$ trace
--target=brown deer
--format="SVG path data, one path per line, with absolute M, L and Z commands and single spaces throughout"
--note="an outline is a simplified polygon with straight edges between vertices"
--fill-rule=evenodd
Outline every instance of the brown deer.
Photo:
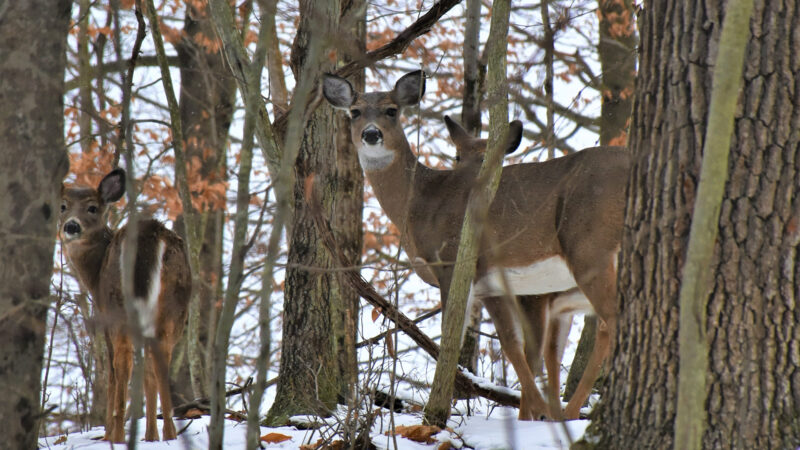
M 571 328 L 574 313 L 581 312 L 593 313 L 592 309 L 583 311 L 564 309 L 564 305 L 570 305 L 570 296 L 580 293 L 576 288 L 568 292 L 539 295 L 525 295 L 517 297 L 529 329 L 524 331 L 531 333 L 525 340 L 524 350 L 529 367 L 534 375 L 541 373 L 543 355 L 548 376 L 548 386 L 551 402 L 559 401 L 557 395 L 560 389 L 560 366 L 566 346 L 566 342 Z M 468 170 L 477 174 L 483 161 L 487 146 L 487 140 L 472 136 L 468 131 L 448 116 L 444 116 L 444 121 L 456 149 L 456 163 L 455 170 Z M 516 148 L 509 147 L 505 149 L 507 155 L 514 152 Z
M 113 232 L 107 225 L 108 206 L 121 198 L 125 191 L 125 172 L 117 168 L 105 176 L 96 189 L 84 187 L 62 188 L 62 200 L 59 227 L 67 259 L 82 286 L 90 292 L 97 314 L 97 322 L 102 328 L 107 339 L 110 356 L 110 367 L 108 379 L 108 397 L 104 441 L 125 442 L 124 424 L 129 382 L 132 369 L 133 346 L 121 283 L 125 258 L 127 226 Z M 138 222 L 133 290 L 135 307 L 145 344 L 144 390 L 146 402 L 146 420 L 145 441 L 159 440 L 156 418 L 157 412 L 157 399 L 160 395 L 163 417 L 163 436 L 165 440 L 176 439 L 176 430 L 172 418 L 172 406 L 168 375 L 168 371 L 173 349 L 184 328 L 191 294 L 191 272 L 183 240 L 155 219 L 145 219 Z
M 505 300 L 500 276 L 505 276 L 514 295 L 550 295 L 524 309 L 524 318 L 540 328 L 546 316 L 560 317 L 582 311 L 591 311 L 601 318 L 595 347 L 586 370 L 564 413 L 567 418 L 577 418 L 608 352 L 616 321 L 616 263 L 622 234 L 624 195 L 630 163 L 626 151 L 618 148 L 593 148 L 545 162 L 510 165 L 504 168 L 497 194 L 490 208 L 470 296 L 481 300 L 495 324 L 504 352 L 516 371 L 522 388 L 520 419 L 561 417 L 560 405 L 553 403 L 550 410 L 534 381 L 534 373 L 526 355 L 524 326 L 515 306 Z M 351 133 L 363 170 L 385 212 L 401 232 L 401 239 L 419 275 L 427 282 L 439 286 L 443 301 L 447 297 L 468 196 L 475 178 L 472 170 L 435 170 L 419 164 L 408 143 L 399 119 L 402 108 L 417 104 L 424 93 L 424 74 L 418 71 L 404 75 L 389 92 L 357 93 L 346 79 L 327 74 L 323 80 L 323 95 L 332 106 L 348 111 L 351 119 Z M 529 358 L 535 353 L 536 343 L 529 343 Z

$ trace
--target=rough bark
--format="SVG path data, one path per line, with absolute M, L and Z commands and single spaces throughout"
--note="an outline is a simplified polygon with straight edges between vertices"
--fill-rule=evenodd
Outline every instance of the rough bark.
M 346 264 L 355 267 L 360 266 L 363 241 L 363 227 L 362 222 L 364 177 L 359 163 L 356 149 L 351 140 L 349 119 L 342 114 L 335 114 L 336 143 L 333 164 L 334 176 L 332 190 L 332 200 L 331 221 L 336 239 L 347 258 Z M 353 388 L 357 381 L 357 357 L 355 346 L 360 306 L 358 294 L 350 284 L 341 282 L 340 278 L 334 276 L 331 296 L 340 300 L 331 303 L 332 331 L 337 353 L 340 388 L 340 398 L 346 401 L 353 400 Z M 366 48 L 366 0 L 349 0 L 342 3 L 342 19 L 337 40 L 350 43 L 339 47 L 344 49 L 341 59 L 345 63 L 357 58 Z M 349 78 L 358 92 L 363 92 L 365 85 L 365 75 L 363 70 Z
M 232 120 L 235 89 L 235 82 L 226 66 L 220 50 L 199 43 L 216 41 L 216 34 L 206 6 L 201 4 L 188 4 L 184 25 L 185 36 L 176 46 L 181 76 L 181 86 L 179 100 L 180 114 L 185 136 L 187 160 L 199 160 L 199 176 L 211 185 L 224 181 L 224 161 L 228 132 Z M 224 210 L 215 205 L 207 205 L 202 212 L 204 225 L 199 252 L 199 284 L 195 286 L 192 307 L 184 343 L 186 359 L 182 362 L 181 369 L 171 381 L 178 389 L 172 393 L 178 405 L 194 398 L 207 397 L 209 391 L 210 353 L 218 310 L 217 303 L 221 297 L 222 261 L 222 234 Z
M 719 235 L 713 261 L 708 267 L 713 279 L 705 323 L 710 351 L 705 418 L 707 426 L 702 443 L 704 448 L 796 448 L 800 442 L 800 375 L 796 370 L 800 338 L 799 315 L 795 298 L 800 285 L 800 271 L 795 263 L 800 237 L 799 229 L 800 151 L 798 92 L 800 69 L 796 50 L 800 44 L 800 13 L 795 2 L 756 1 L 750 27 L 753 36 L 746 49 L 744 82 L 736 115 L 727 182 L 719 222 Z M 619 285 L 621 314 L 608 378 L 588 436 L 602 448 L 672 448 L 677 395 L 678 294 L 706 126 L 712 71 L 726 68 L 724 61 L 714 66 L 725 4 L 717 1 L 709 3 L 668 1 L 647 3 L 640 18 L 642 46 L 630 146 L 634 155 L 620 262 Z
M 306 188 L 317 190 L 327 217 L 333 217 L 337 189 L 335 121 L 332 108 L 319 108 L 311 114 L 304 128 L 304 136 L 295 165 L 295 180 L 293 192 L 294 214 L 290 231 L 290 244 L 284 296 L 282 344 L 279 379 L 275 401 L 267 416 L 267 424 L 285 423 L 289 416 L 300 414 L 328 415 L 335 406 L 342 385 L 337 361 L 339 349 L 331 331 L 332 315 L 342 300 L 330 256 L 323 246 L 313 222 L 313 216 L 306 200 Z M 302 68 L 312 65 L 323 71 L 333 71 L 333 64 L 323 52 L 316 52 L 316 58 L 308 50 L 314 38 L 328 42 L 337 26 L 340 10 L 339 1 L 321 3 L 305 0 L 300 2 L 300 25 L 292 47 L 291 66 L 296 77 L 308 77 L 314 74 Z
M 702 440 L 705 429 L 705 420 L 701 419 L 705 413 L 706 375 L 708 371 L 708 350 L 706 327 L 707 315 L 706 311 L 712 273 L 706 270 L 712 260 L 718 231 L 719 214 L 728 173 L 729 152 L 739 91 L 741 87 L 743 59 L 749 36 L 748 28 L 754 0 L 730 0 L 727 4 L 715 65 L 720 68 L 724 61 L 727 70 L 714 70 L 707 128 L 700 175 L 692 216 L 692 221 L 686 259 L 682 272 L 682 280 L 679 298 L 679 366 L 678 403 L 674 438 L 676 447 L 689 450 L 702 448 Z
M 0 219 L 0 251 L 4 256 L 0 264 L 0 350 L 0 421 L 3 425 L 4 443 L 11 448 L 36 448 L 40 410 L 40 380 L 43 358 L 47 311 L 51 301 L 50 286 L 61 183 L 68 169 L 64 138 L 63 95 L 67 32 L 70 20 L 71 2 L 64 0 L 33 0 L 24 2 L 5 2 L 2 7 L 0 34 L 0 99 L 5 108 L 0 108 L 0 180 L 0 206 L 6 213 Z

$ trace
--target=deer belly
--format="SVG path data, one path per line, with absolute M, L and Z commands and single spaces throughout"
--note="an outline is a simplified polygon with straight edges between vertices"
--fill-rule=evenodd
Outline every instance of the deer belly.
M 504 268 L 493 268 L 476 281 L 473 288 L 476 296 L 480 297 L 499 296 L 504 294 L 503 284 L 500 270 L 504 271 L 511 293 L 518 295 L 538 295 L 555 292 L 567 291 L 577 287 L 577 283 L 562 257 L 552 257 L 537 262 L 528 266 Z

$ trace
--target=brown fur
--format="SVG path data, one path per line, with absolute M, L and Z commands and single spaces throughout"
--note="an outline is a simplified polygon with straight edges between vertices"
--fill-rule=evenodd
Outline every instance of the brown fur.
M 119 198 L 124 190 L 124 172 L 117 170 L 106 176 L 97 189 L 85 188 L 63 188 L 60 227 L 65 253 L 82 286 L 90 292 L 96 311 L 95 319 L 109 341 L 110 365 L 105 441 L 124 442 L 124 424 L 128 385 L 132 368 L 133 348 L 121 284 L 120 258 L 127 233 L 127 226 L 113 232 L 107 225 L 108 204 Z M 164 242 L 160 288 L 155 315 L 155 337 L 145 337 L 144 389 L 146 400 L 146 423 L 145 440 L 159 440 L 156 418 L 156 398 L 160 395 L 164 420 L 164 440 L 176 439 L 176 431 L 173 423 L 168 371 L 173 349 L 184 328 L 191 294 L 191 274 L 183 240 L 156 220 L 146 219 L 138 222 L 137 253 L 134 269 L 134 297 L 146 300 L 152 280 L 159 242 Z
M 580 407 L 587 398 L 609 348 L 609 338 L 615 327 L 616 270 L 614 264 L 621 240 L 625 189 L 630 163 L 628 154 L 621 148 L 593 148 L 550 161 L 505 166 L 495 199 L 490 207 L 477 266 L 476 281 L 491 269 L 526 266 L 555 256 L 563 258 L 583 294 L 587 297 L 601 321 L 595 348 L 579 385 L 565 412 L 568 418 L 577 417 Z M 377 127 L 382 133 L 384 147 L 394 153 L 391 162 L 384 167 L 365 171 L 379 201 L 392 222 L 401 230 L 403 243 L 425 281 L 440 286 L 443 303 L 447 297 L 468 197 L 475 178 L 475 170 L 434 170 L 420 164 L 412 152 L 397 117 L 391 117 L 389 108 L 400 108 L 418 103 L 424 90 L 424 79 L 419 71 L 401 77 L 393 91 L 363 94 L 355 92 L 346 80 L 329 75 L 323 80 L 325 98 L 335 107 L 357 112 L 351 121 L 352 140 L 361 151 L 366 148 L 363 138 L 366 127 Z M 514 331 L 523 319 L 509 303 L 498 297 L 480 298 L 496 325 L 504 352 L 514 367 L 522 386 L 520 419 L 561 416 L 560 407 L 549 408 L 535 384 L 533 370 L 527 357 L 540 351 L 541 343 L 525 342 Z M 532 329 L 545 327 L 542 314 L 534 307 L 528 321 Z M 563 293 L 540 297 L 549 303 Z M 552 352 L 553 345 L 547 345 L 544 351 Z M 427 263 L 423 270 L 419 260 Z

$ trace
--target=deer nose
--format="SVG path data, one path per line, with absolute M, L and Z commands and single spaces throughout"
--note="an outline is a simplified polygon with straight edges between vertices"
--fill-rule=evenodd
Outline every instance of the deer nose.
M 382 135 L 381 131 L 377 128 L 373 127 L 369 127 L 362 131 L 362 141 L 369 145 L 374 145 L 379 143 L 382 139 Z
M 70 236 L 80 234 L 81 230 L 80 224 L 75 221 L 71 220 L 64 224 L 63 230 L 65 234 Z

